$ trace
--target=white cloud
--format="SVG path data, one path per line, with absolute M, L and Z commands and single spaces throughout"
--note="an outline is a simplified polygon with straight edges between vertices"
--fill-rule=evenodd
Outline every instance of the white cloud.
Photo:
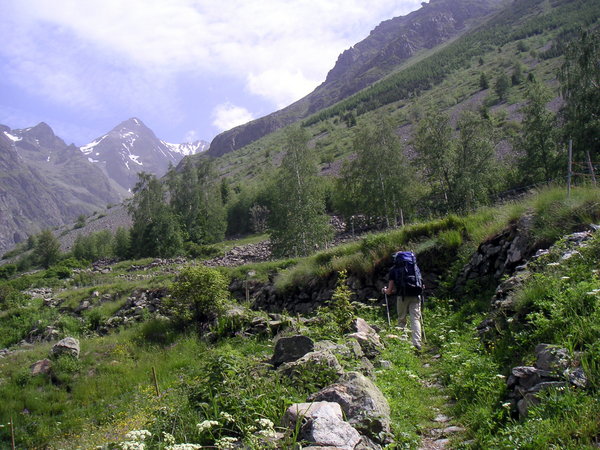
M 184 140 L 183 142 L 187 143 L 191 143 L 196 141 L 199 140 L 197 131 L 195 130 L 189 130 L 185 135 Z
M 306 95 L 321 82 L 341 51 L 365 37 L 370 29 L 378 22 L 417 8 L 421 0 L 326 0 L 297 0 L 293 1 L 267 0 L 252 2 L 245 0 L 171 0 L 167 2 L 160 0 L 51 0 L 6 0 L 11 21 L 17 22 L 10 28 L 13 42 L 23 41 L 42 49 L 54 63 L 45 65 L 29 87 L 44 90 L 54 97 L 63 98 L 63 92 L 56 86 L 71 86 L 71 103 L 90 104 L 94 102 L 93 85 L 85 86 L 84 68 L 78 66 L 78 54 L 92 53 L 109 61 L 116 67 L 136 68 L 168 83 L 179 72 L 234 76 L 246 81 L 248 92 L 263 97 L 279 107 Z M 15 76 L 28 70 L 24 64 L 14 67 Z M 5 39 L 2 52 L 10 52 Z M 91 73 L 91 84 L 99 76 Z M 123 93 L 134 96 L 135 90 Z
M 213 111 L 212 118 L 213 116 L 213 124 L 220 132 L 228 130 L 236 126 L 244 124 L 254 119 L 251 113 L 246 109 L 242 107 L 236 106 L 228 102 L 217 106 Z
M 252 73 L 248 75 L 248 80 L 247 85 L 250 92 L 257 95 L 270 98 L 278 108 L 282 108 L 290 104 L 294 101 L 304 96 L 314 89 L 314 80 L 307 79 L 305 75 L 299 70 L 291 71 L 284 69 L 268 69 L 256 75 Z

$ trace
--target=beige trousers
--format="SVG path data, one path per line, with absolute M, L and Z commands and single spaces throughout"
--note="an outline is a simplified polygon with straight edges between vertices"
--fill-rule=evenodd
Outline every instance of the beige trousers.
M 421 318 L 421 307 L 420 298 L 417 296 L 407 296 L 403 298 L 402 295 L 397 295 L 397 303 L 398 325 L 400 328 L 405 329 L 406 325 L 406 318 L 407 312 L 410 316 L 410 324 L 412 343 L 417 349 L 421 349 L 422 341 Z

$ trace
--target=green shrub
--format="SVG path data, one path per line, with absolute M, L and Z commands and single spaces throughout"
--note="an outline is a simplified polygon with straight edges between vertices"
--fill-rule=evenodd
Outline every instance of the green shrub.
M 5 265 L 0 267 L 0 280 L 3 279 L 5 280 L 8 279 L 17 272 L 17 266 L 14 264 L 7 264 Z
M 224 303 L 228 296 L 228 284 L 224 275 L 218 270 L 203 266 L 184 268 L 171 288 L 171 298 L 167 302 L 167 307 L 174 317 L 184 322 L 213 322 L 222 311 Z
M 331 309 L 333 314 L 342 334 L 349 331 L 352 322 L 356 316 L 355 310 L 350 301 L 352 295 L 352 291 L 347 284 L 347 271 L 341 271 L 338 276 L 336 287 L 332 295 Z
M 61 265 L 57 265 L 50 268 L 46 270 L 44 274 L 44 278 L 52 278 L 65 279 L 70 277 L 72 273 L 71 269 L 67 267 Z
M 216 246 L 208 245 L 203 245 L 192 242 L 186 242 L 184 245 L 186 255 L 192 258 L 211 258 L 223 255 L 223 251 Z
M 171 321 L 165 318 L 156 318 L 145 321 L 141 327 L 139 339 L 141 343 L 145 343 L 161 345 L 169 345 L 173 343 L 177 336 L 176 331 Z

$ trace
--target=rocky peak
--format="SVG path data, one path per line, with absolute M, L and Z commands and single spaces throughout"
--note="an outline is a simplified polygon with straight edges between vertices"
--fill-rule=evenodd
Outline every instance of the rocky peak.
M 67 147 L 66 146 L 65 142 L 54 134 L 54 132 L 50 126 L 44 122 L 41 122 L 33 127 L 22 130 L 15 130 L 15 134 L 30 142 L 37 144 L 37 146 L 48 149 L 54 149 Z

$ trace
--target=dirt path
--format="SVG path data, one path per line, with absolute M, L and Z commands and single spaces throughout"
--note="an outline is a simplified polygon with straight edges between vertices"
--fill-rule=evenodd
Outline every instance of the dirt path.
M 422 356 L 423 366 L 428 375 L 421 383 L 425 387 L 430 390 L 433 397 L 441 398 L 440 407 L 433 407 L 433 411 L 435 415 L 432 421 L 425 425 L 422 435 L 423 437 L 420 445 L 419 450 L 438 450 L 451 448 L 451 438 L 460 436 L 466 430 L 456 422 L 449 414 L 452 405 L 447 395 L 445 395 L 443 386 L 439 380 L 439 375 L 435 368 L 437 362 L 442 356 L 438 355 L 425 354 Z

